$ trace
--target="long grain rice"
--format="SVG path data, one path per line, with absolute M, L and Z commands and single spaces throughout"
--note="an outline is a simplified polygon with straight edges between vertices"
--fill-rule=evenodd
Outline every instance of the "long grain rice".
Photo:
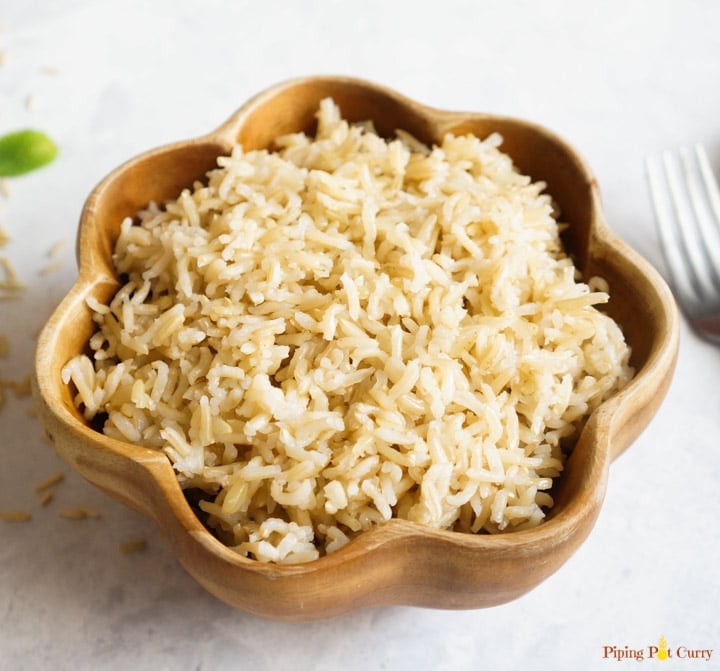
M 245 151 L 237 145 L 206 178 L 161 207 L 154 204 L 122 224 L 113 259 L 119 276 L 127 280 L 107 306 L 89 299 L 98 331 L 91 339 L 92 358 L 82 354 L 68 362 L 63 372 L 88 420 L 102 415 L 106 435 L 166 452 L 183 487 L 203 490 L 200 507 L 222 540 L 242 554 L 264 561 L 302 563 L 343 547 L 354 535 L 394 517 L 461 532 L 501 532 L 539 525 L 552 503 L 551 484 L 563 469 L 564 451 L 593 409 L 630 379 L 629 352 L 617 324 L 595 307 L 607 301 L 606 284 L 592 279 L 592 291 L 563 252 L 551 199 L 500 151 L 501 137 L 446 136 L 438 147 L 427 148 L 405 133 L 388 142 L 367 125 L 348 125 L 331 99 L 319 108 L 317 136 L 294 134 L 276 139 L 276 151 Z

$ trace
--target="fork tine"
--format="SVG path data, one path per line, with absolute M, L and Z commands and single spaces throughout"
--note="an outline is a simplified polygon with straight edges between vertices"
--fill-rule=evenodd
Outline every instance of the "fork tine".
M 692 281 L 688 273 L 688 265 L 685 261 L 680 251 L 677 227 L 674 223 L 674 208 L 668 189 L 667 177 L 658 161 L 651 158 L 646 158 L 646 170 L 659 238 L 662 251 L 665 258 L 671 281 L 677 293 L 688 300 L 695 300 L 697 294 Z
M 693 170 L 689 153 L 686 148 L 680 149 L 679 158 L 674 156 L 669 152 L 664 152 L 663 159 L 672 200 L 679 226 L 677 230 L 678 236 L 687 256 L 689 273 L 698 298 L 714 294 L 716 290 L 709 269 L 709 261 L 706 249 L 701 242 L 702 231 L 699 226 L 699 220 L 696 215 L 696 209 L 693 203 L 699 203 L 701 198 L 697 173 Z
M 700 185 L 704 190 L 704 194 L 694 199 L 698 221 L 706 246 L 706 252 L 711 261 L 710 266 L 717 291 L 720 291 L 720 187 L 713 173 L 706 150 L 701 144 L 695 144 L 694 151 Z

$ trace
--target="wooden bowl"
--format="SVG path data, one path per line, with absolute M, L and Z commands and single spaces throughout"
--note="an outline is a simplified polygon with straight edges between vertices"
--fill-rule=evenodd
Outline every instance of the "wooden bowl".
M 456 609 L 488 607 L 520 597 L 558 569 L 579 546 L 591 530 L 603 500 L 610 462 L 634 440 L 655 413 L 670 383 L 678 346 L 678 317 L 672 296 L 655 270 L 611 233 L 604 221 L 597 184 L 587 165 L 563 140 L 544 129 L 522 120 L 485 114 L 446 112 L 420 105 L 384 87 L 347 78 L 313 77 L 282 83 L 251 99 L 218 129 L 205 136 L 149 151 L 114 170 L 91 192 L 81 216 L 78 236 L 79 278 L 42 331 L 37 350 L 34 389 L 40 417 L 59 454 L 85 478 L 124 503 L 155 520 L 186 570 L 213 594 L 232 605 L 262 616 L 288 620 L 310 620 L 330 617 L 356 608 L 387 604 Z M 521 171 L 545 183 L 570 225 L 563 240 L 585 276 L 599 275 L 608 280 L 611 298 L 607 310 L 624 329 L 637 373 L 629 385 L 601 405 L 589 419 L 553 491 L 556 503 L 545 523 L 533 529 L 497 535 L 478 535 L 430 529 L 402 520 L 392 520 L 360 535 L 339 551 L 304 565 L 276 565 L 245 558 L 222 544 L 201 523 L 184 496 L 168 459 L 161 453 L 104 436 L 87 424 L 73 403 L 73 390 L 61 380 L 61 369 L 71 357 L 85 350 L 94 326 L 86 300 L 87 296 L 106 303 L 120 286 L 110 259 L 121 221 L 149 203 L 170 200 L 216 165 L 216 156 L 228 153 L 233 143 L 240 142 L 247 150 L 268 147 L 277 135 L 297 131 L 313 132 L 314 114 L 322 97 L 332 96 L 350 121 L 372 119 L 381 135 L 401 127 L 427 143 L 439 142 L 444 134 L 470 132 L 482 137 L 497 130 L 504 138 L 503 150 L 511 155 Z

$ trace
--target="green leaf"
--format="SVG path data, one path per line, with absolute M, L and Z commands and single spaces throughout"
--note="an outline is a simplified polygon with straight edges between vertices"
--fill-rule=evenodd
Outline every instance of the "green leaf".
M 10 133 L 0 137 L 0 177 L 11 177 L 24 174 L 46 165 L 54 160 L 58 152 L 57 146 L 46 134 L 35 130 L 27 129 Z

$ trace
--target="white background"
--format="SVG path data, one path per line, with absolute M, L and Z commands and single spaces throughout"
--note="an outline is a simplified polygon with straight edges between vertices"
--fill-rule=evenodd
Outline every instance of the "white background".
M 450 109 L 496 112 L 526 118 L 554 129 L 578 148 L 597 174 L 611 228 L 662 270 L 643 173 L 643 156 L 687 142 L 703 141 L 720 169 L 720 3 L 711 0 L 570 2 L 400 1 L 292 1 L 0 0 L 0 133 L 31 126 L 52 134 L 62 153 L 51 167 L 9 182 L 10 196 L 0 200 L 0 224 L 13 238 L 0 254 L 10 259 L 28 288 L 19 301 L 0 302 L 0 331 L 10 334 L 10 357 L 0 359 L 0 378 L 21 378 L 30 372 L 36 332 L 75 279 L 74 234 L 83 200 L 98 180 L 120 162 L 151 147 L 208 132 L 256 92 L 293 76 L 343 73 L 377 81 L 421 102 Z M 619 662 L 602 658 L 604 645 L 647 647 L 664 635 L 671 647 L 714 648 L 712 662 L 645 660 L 639 668 L 720 669 L 720 531 L 718 525 L 720 469 L 720 351 L 701 342 L 683 323 L 678 370 L 667 398 L 649 428 L 612 467 L 605 505 L 590 538 L 560 571 L 520 600 L 492 609 L 454 613 L 399 607 L 355 612 L 331 621 L 290 625 L 258 619 L 218 603 L 185 574 L 152 524 L 101 494 L 62 464 L 42 438 L 38 421 L 26 414 L 31 399 L 11 397 L 0 414 L 0 510 L 23 508 L 34 513 L 29 524 L 0 523 L 0 669 L 174 669 L 518 669 L 615 669 Z M 33 485 L 59 469 L 67 475 L 50 507 L 40 507 Z M 102 518 L 75 522 L 57 518 L 58 509 L 82 504 L 96 508 Z M 149 541 L 146 552 L 125 556 L 117 546 L 141 536 Z M 67 244 L 55 259 L 47 255 L 58 241 Z M 59 259 L 63 268 L 42 272 Z

